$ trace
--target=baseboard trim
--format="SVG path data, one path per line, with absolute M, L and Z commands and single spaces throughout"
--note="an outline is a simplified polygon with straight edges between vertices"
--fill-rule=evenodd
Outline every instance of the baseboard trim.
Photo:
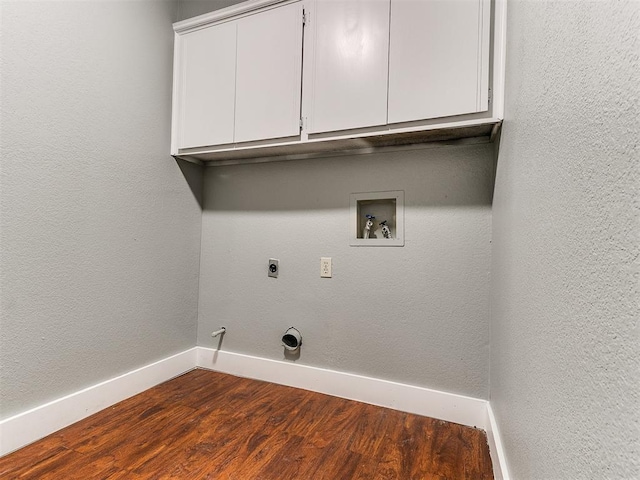
M 496 421 L 489 403 L 485 400 L 364 376 L 293 363 L 200 347 L 195 347 L 182 352 L 0 421 L 0 456 L 7 454 L 42 438 L 114 404 L 197 367 L 317 392 L 479 428 L 486 431 L 496 480 L 509 480 L 505 456 Z
M 114 404 L 188 371 L 194 368 L 197 358 L 197 348 L 190 349 L 63 397 L 1 421 L 0 422 L 0 456 L 9 453 L 44 437 Z
M 494 480 L 510 480 L 507 465 L 506 458 L 496 420 L 489 402 L 487 402 L 487 408 L 486 433 L 493 466 Z
M 358 375 L 270 359 L 223 351 L 198 346 L 197 367 L 303 389 L 411 413 L 427 416 L 487 430 L 487 401 L 445 392 Z

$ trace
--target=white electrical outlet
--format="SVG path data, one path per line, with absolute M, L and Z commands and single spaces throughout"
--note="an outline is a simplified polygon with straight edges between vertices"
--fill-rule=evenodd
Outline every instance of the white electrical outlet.
M 332 276 L 332 261 L 331 257 L 321 257 L 321 262 L 320 276 L 323 278 L 331 278 Z

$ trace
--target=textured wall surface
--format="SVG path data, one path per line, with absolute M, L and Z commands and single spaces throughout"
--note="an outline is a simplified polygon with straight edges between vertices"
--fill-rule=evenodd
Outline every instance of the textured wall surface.
M 205 176 L 198 343 L 205 347 L 218 345 L 209 333 L 223 324 L 229 328 L 221 347 L 226 350 L 277 359 L 284 358 L 280 339 L 285 329 L 293 325 L 300 329 L 304 338 L 299 363 L 356 373 L 484 398 L 488 397 L 488 323 L 491 205 L 493 170 L 491 145 L 478 145 L 279 163 L 207 168 Z M 405 190 L 405 247 L 349 247 L 349 202 L 351 192 Z M 320 278 L 320 256 L 333 257 L 333 279 Z M 280 278 L 267 278 L 267 261 L 271 257 L 280 259 Z
M 178 5 L 177 19 L 182 20 L 230 6 L 241 2 L 245 0 L 179 0 Z
M 304 345 L 299 362 L 486 398 L 488 390 L 488 285 L 490 218 L 492 172 L 490 147 L 485 146 L 327 159 L 299 162 L 207 169 L 205 180 L 198 345 L 218 346 L 209 333 L 224 324 L 229 330 L 221 347 L 226 350 L 279 359 L 284 357 L 279 337 L 292 324 L 303 330 Z M 406 246 L 402 248 L 349 248 L 349 194 L 354 192 L 401 189 L 406 190 Z M 177 19 L 188 18 L 240 2 L 232 0 L 181 0 Z M 333 256 L 334 279 L 319 278 L 319 256 Z M 280 258 L 282 274 L 276 281 L 266 277 L 266 263 L 270 257 Z
M 195 345 L 196 334 L 200 228 L 201 209 L 185 178 L 198 177 L 192 166 L 179 167 L 169 155 L 172 52 L 172 26 L 177 6 L 171 2 L 146 1 L 68 2 L 2 2 L 1 44 L 1 119 L 2 127 L 0 177 L 0 387 L 1 417 L 6 417 Z
M 506 116 L 501 144 L 494 201 L 492 269 L 491 400 L 501 430 L 513 479 L 640 479 L 640 363 L 638 261 L 640 251 L 639 166 L 640 24 L 640 1 L 549 2 L 509 1 Z

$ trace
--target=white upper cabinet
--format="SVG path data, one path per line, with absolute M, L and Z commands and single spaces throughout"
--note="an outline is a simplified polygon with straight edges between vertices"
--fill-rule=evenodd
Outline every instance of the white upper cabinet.
M 238 20 L 238 29 L 235 108 L 235 142 L 242 142 L 300 135 L 300 115 L 302 64 L 302 7 L 300 3 L 294 3 L 242 18 Z
M 237 17 L 226 17 L 218 23 L 196 23 L 176 35 L 176 54 L 174 72 L 174 94 L 172 148 L 174 155 L 183 149 L 206 148 L 225 146 L 232 149 L 236 143 L 296 136 L 300 135 L 302 64 L 302 6 L 298 1 Z
M 311 15 L 313 42 L 311 109 L 308 114 L 308 133 L 324 132 L 382 125 L 387 124 L 387 95 L 390 0 L 334 0 L 330 1 L 318 1 Z
M 340 150 L 363 149 L 466 138 L 493 141 L 503 118 L 506 0 L 250 0 L 174 24 L 175 36 L 174 86 L 171 154 L 187 159 L 233 163 L 241 159 L 276 157 L 301 158 Z
M 236 34 L 236 22 L 229 22 L 185 34 L 181 40 L 180 60 L 181 64 L 179 71 L 182 76 L 179 80 L 182 85 L 179 95 L 179 125 L 178 144 L 179 148 L 191 148 L 211 145 L 232 143 L 234 138 L 235 56 Z
M 391 0 L 391 27 L 390 31 L 388 119 L 389 123 L 404 122 L 488 111 L 490 0 Z

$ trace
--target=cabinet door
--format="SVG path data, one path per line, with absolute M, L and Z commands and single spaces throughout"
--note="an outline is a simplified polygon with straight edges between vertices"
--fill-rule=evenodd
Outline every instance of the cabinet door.
M 486 111 L 488 107 L 489 27 L 490 0 L 391 0 L 390 62 L 389 69 L 389 123 L 401 122 Z
M 312 108 L 310 115 L 309 133 L 315 133 L 387 124 L 387 98 L 390 0 L 336 0 L 331 1 L 319 1 L 312 15 L 312 27 L 315 31 L 314 51 Z
M 181 38 L 180 79 L 181 91 L 179 103 L 180 108 L 178 148 L 189 148 L 229 143 L 233 142 L 234 130 L 235 64 L 236 22 L 230 22 L 187 33 Z
M 235 142 L 241 142 L 299 135 L 301 83 L 302 47 L 302 7 L 300 3 L 294 3 L 238 19 L 236 90 Z

